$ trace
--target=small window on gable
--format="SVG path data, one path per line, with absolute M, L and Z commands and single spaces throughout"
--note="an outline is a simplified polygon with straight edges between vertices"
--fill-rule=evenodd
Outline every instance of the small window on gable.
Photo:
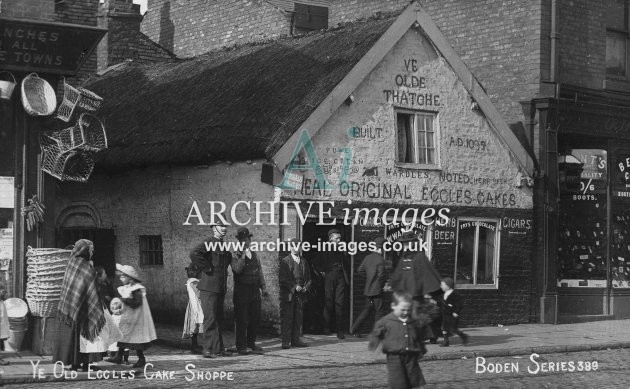
M 439 165 L 437 143 L 438 145 L 438 138 L 436 114 L 431 112 L 424 112 L 402 111 L 396 111 L 397 151 L 397 162 L 404 163 L 423 165 L 427 167 L 436 167 Z
M 140 266 L 163 266 L 163 251 L 162 240 L 161 235 L 145 235 L 143 236 L 139 236 L 140 260 Z
M 295 18 L 294 22 L 296 28 L 304 30 L 319 30 L 328 28 L 328 7 L 310 5 L 294 2 Z

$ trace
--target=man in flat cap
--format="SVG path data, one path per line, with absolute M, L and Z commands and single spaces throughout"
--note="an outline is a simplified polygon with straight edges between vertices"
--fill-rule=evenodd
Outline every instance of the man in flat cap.
M 346 264 L 347 260 L 346 253 L 335 249 L 320 253 L 319 267 L 319 271 L 325 278 L 324 282 L 325 300 L 324 314 L 325 326 L 324 330 L 326 334 L 330 334 L 332 330 L 332 322 L 334 317 L 337 336 L 340 340 L 345 338 L 343 326 L 344 320 L 344 310 L 346 287 L 348 283 L 348 277 L 346 269 Z M 332 229 L 328 231 L 328 240 L 337 246 L 341 241 L 341 232 L 337 229 Z
M 293 347 L 307 347 L 307 344 L 300 340 L 303 316 L 303 308 L 306 296 L 311 286 L 310 270 L 307 262 L 302 256 L 301 243 L 297 238 L 292 238 L 288 240 L 290 254 L 281 259 L 279 270 L 280 296 L 281 322 L 281 330 L 282 348 L 287 349 Z
M 200 300 L 204 317 L 201 341 L 204 357 L 211 358 L 231 355 L 224 348 L 222 333 L 222 326 L 227 279 L 227 269 L 231 261 L 231 255 L 228 251 L 220 250 L 217 246 L 212 250 L 207 249 L 207 244 L 222 242 L 228 228 L 222 223 L 212 225 L 212 235 L 203 242 L 194 247 L 189 256 L 193 265 L 200 269 L 201 274 L 197 288 L 200 292 Z
M 426 300 L 431 298 L 431 293 L 440 290 L 441 277 L 434 268 L 423 251 L 419 249 L 421 245 L 415 232 L 407 231 L 397 240 L 403 244 L 403 253 L 394 270 L 390 282 L 391 288 L 396 292 L 409 293 L 413 298 L 413 314 L 417 318 L 426 304 Z M 427 334 L 432 338 L 436 335 L 431 334 Z
M 364 291 L 366 298 L 366 302 L 364 308 L 355 321 L 351 328 L 351 334 L 355 336 L 361 336 L 357 332 L 361 325 L 369 316 L 371 311 L 375 310 L 375 322 L 379 320 L 382 316 L 382 297 L 385 280 L 384 259 L 382 251 L 383 245 L 386 240 L 382 237 L 376 237 L 371 243 L 372 252 L 364 258 L 358 269 L 358 273 L 366 275 L 366 281 Z
M 239 354 L 244 355 L 248 354 L 247 348 L 251 349 L 253 353 L 261 354 L 264 350 L 255 344 L 258 327 L 260 323 L 261 309 L 261 291 L 263 296 L 268 295 L 260 261 L 255 252 L 250 250 L 250 244 L 252 235 L 246 227 L 239 227 L 236 234 L 237 240 L 245 245 L 243 251 L 235 251 L 232 255 L 231 266 L 234 278 L 234 291 L 233 295 L 235 319 L 235 337 L 236 349 Z

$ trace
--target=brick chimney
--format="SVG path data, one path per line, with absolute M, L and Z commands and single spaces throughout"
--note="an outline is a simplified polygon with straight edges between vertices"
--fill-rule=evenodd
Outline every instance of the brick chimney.
M 101 42 L 98 49 L 98 70 L 100 71 L 112 65 L 122 62 L 127 59 L 135 59 L 138 54 L 131 43 L 133 35 L 140 31 L 140 24 L 143 18 L 140 12 L 140 4 L 133 4 L 133 0 L 105 0 L 99 9 L 98 22 L 99 27 L 106 28 L 109 30 L 106 36 Z

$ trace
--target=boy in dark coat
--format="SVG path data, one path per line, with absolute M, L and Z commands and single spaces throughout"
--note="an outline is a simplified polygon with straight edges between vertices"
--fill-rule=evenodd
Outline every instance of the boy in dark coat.
M 412 296 L 407 293 L 393 293 L 392 312 L 379 320 L 370 335 L 368 348 L 373 352 L 382 341 L 382 350 L 387 356 L 388 379 L 390 388 L 397 389 L 415 388 L 424 386 L 426 382 L 419 365 L 419 359 L 427 352 L 424 344 L 426 321 L 421 319 L 414 318 L 411 314 L 412 308 Z
M 443 343 L 439 346 L 443 347 L 447 347 L 450 345 L 449 338 L 453 334 L 459 335 L 462 339 L 463 344 L 468 344 L 468 335 L 467 335 L 458 329 L 458 321 L 463 305 L 463 298 L 454 289 L 454 280 L 449 277 L 442 279 L 440 286 L 444 292 L 444 296 L 441 300 L 442 322 L 442 328 L 444 339 Z
M 385 241 L 384 237 L 377 237 L 373 242 L 375 246 L 375 250 L 364 258 L 358 269 L 358 273 L 364 273 L 366 277 L 364 293 L 366 297 L 366 303 L 363 309 L 352 326 L 351 331 L 351 335 L 360 336 L 356 332 L 364 321 L 370 314 L 373 308 L 375 311 L 375 321 L 378 321 L 382 316 L 382 300 L 383 288 L 385 283 L 384 260 L 382 252 L 382 248 Z

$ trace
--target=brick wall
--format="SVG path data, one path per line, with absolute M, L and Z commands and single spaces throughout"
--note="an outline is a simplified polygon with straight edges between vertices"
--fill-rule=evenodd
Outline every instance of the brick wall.
M 335 26 L 340 23 L 349 22 L 359 19 L 369 17 L 378 12 L 390 12 L 403 10 L 411 2 L 407 0 L 338 0 L 331 2 L 329 10 L 329 26 Z
M 224 201 L 229 209 L 233 203 L 239 200 L 271 201 L 273 197 L 273 188 L 260 182 L 261 161 L 250 163 L 219 164 L 198 168 L 178 168 L 156 167 L 109 175 L 93 175 L 87 185 L 67 184 L 62 185 L 55 208 L 58 215 L 74 202 L 88 202 L 97 210 L 102 221 L 101 228 L 113 228 L 116 236 L 115 247 L 115 261 L 136 266 L 144 277 L 143 284 L 147 289 L 147 295 L 154 317 L 157 321 L 182 324 L 187 302 L 185 284 L 187 277 L 184 269 L 190 262 L 189 251 L 210 234 L 210 227 L 193 225 L 183 226 L 190 211 L 193 201 L 197 201 L 203 215 L 209 215 L 208 201 Z M 274 252 L 260 252 L 259 254 L 270 293 L 270 298 L 263 301 L 263 319 L 266 325 L 279 323 L 278 262 L 278 254 Z M 139 235 L 162 235 L 164 267 L 139 267 Z M 278 238 L 278 227 L 249 226 L 255 240 L 274 240 Z M 226 308 L 227 320 L 231 320 L 233 310 L 232 297 L 232 279 L 230 271 Z M 236 217 L 243 221 L 253 215 L 241 207 Z M 235 240 L 236 226 L 229 228 L 226 240 Z
M 218 2 L 210 2 L 203 0 L 193 0 L 185 2 L 169 0 L 150 0 L 148 6 L 148 10 L 142 23 L 141 31 L 154 41 L 181 57 L 189 57 L 204 53 L 215 48 L 271 38 L 290 34 L 290 15 L 283 14 L 280 10 L 263 0 L 229 0 Z
M 541 2 L 532 0 L 483 0 L 472 2 L 464 2 L 457 0 L 421 0 L 421 4 L 430 15 L 458 54 L 485 88 L 491 99 L 510 124 L 522 121 L 523 115 L 519 101 L 528 100 L 537 95 L 541 78 L 541 64 L 548 52 L 541 52 L 541 47 L 547 37 L 543 38 L 540 32 L 543 26 Z
M 19 18 L 51 21 L 56 20 L 56 17 L 54 7 L 54 0 L 4 0 L 1 5 L 0 12 L 2 16 L 13 18 Z
M 605 76 L 606 33 L 605 16 L 605 2 L 601 0 L 574 0 L 569 2 L 559 2 L 559 60 L 560 82 L 591 88 L 602 89 Z

